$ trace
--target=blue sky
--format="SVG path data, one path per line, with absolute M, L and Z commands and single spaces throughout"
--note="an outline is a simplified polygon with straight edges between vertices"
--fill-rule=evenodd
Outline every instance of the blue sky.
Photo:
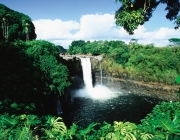
M 141 26 L 135 31 L 135 35 L 130 36 L 120 27 L 115 25 L 114 20 L 114 13 L 121 5 L 113 0 L 1 0 L 0 4 L 1 3 L 12 9 L 16 11 L 21 12 L 29 16 L 32 20 L 36 28 L 37 39 L 44 39 L 52 42 L 58 45 L 62 45 L 63 47 L 67 48 L 73 40 L 78 40 L 78 39 L 94 41 L 95 40 L 121 40 L 127 43 L 129 42 L 131 38 L 137 38 L 139 43 L 144 44 L 148 44 L 153 43 L 157 46 L 165 46 L 169 44 L 168 38 L 180 37 L 180 29 L 174 31 L 174 26 L 173 21 L 170 21 L 165 18 L 166 13 L 165 9 L 165 5 L 160 5 L 153 14 L 152 18 L 142 26 Z

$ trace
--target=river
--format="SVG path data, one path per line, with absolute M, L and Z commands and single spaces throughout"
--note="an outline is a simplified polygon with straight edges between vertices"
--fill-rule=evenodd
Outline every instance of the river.
M 137 124 L 141 122 L 139 121 L 144 118 L 147 114 L 151 112 L 154 106 L 161 103 L 163 101 L 161 100 L 145 96 L 140 96 L 136 94 L 131 94 L 119 92 L 113 92 L 111 91 L 106 87 L 102 85 L 97 85 L 93 87 L 92 83 L 91 66 L 90 58 L 81 58 L 81 61 L 83 73 L 83 77 L 84 83 L 85 85 L 83 89 L 78 89 L 74 91 L 71 91 L 71 96 L 72 96 L 70 105 L 65 109 L 63 114 L 63 118 L 67 126 L 71 126 L 73 122 L 78 124 L 79 126 L 86 127 L 91 123 L 94 122 L 102 123 L 105 121 L 109 123 L 113 123 L 115 121 L 129 121 Z
M 161 103 L 163 101 L 161 100 L 145 96 L 133 94 L 117 93 L 115 94 L 119 95 L 117 97 L 106 100 L 99 100 L 90 98 L 82 97 L 72 97 L 71 103 L 67 110 L 63 113 L 64 118 L 65 122 L 69 127 L 72 123 L 72 122 L 76 123 L 80 126 L 85 127 L 87 127 L 90 123 L 95 122 L 103 123 L 105 121 L 112 124 L 115 121 L 127 121 L 132 122 L 137 124 L 141 122 L 139 121 L 144 118 L 147 114 L 151 112 L 154 106 Z

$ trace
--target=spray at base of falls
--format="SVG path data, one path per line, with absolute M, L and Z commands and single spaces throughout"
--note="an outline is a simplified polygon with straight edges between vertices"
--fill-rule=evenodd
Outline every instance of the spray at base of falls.
M 117 97 L 118 96 L 120 95 L 118 94 L 117 94 L 111 91 L 106 87 L 102 85 L 95 85 L 93 88 L 92 81 L 91 64 L 90 58 L 79 58 L 81 59 L 81 63 L 83 72 L 83 78 L 85 85 L 85 87 L 84 88 L 77 91 L 76 90 L 76 95 L 74 96 L 79 97 L 91 98 L 99 100 L 106 100 Z

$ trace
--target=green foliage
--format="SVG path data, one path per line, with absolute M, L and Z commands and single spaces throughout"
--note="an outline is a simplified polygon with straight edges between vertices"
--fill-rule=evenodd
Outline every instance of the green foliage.
M 179 140 L 180 136 L 180 102 L 164 102 L 159 105 L 157 105 L 153 108 L 152 113 L 148 114 L 145 118 L 141 120 L 141 124 L 136 124 L 129 122 L 118 122 L 116 121 L 112 124 L 105 122 L 102 124 L 98 123 L 94 123 L 89 124 L 86 128 L 83 128 L 74 123 L 68 129 L 63 121 L 61 117 L 48 116 L 38 117 L 34 115 L 27 115 L 23 114 L 18 116 L 13 115 L 11 116 L 7 114 L 3 115 L 0 115 L 0 133 L 1 131 L 0 139 L 17 139 L 22 140 L 29 139 L 34 140 L 41 139 L 68 140 L 72 139 L 73 140 Z
M 125 139 L 130 140 L 136 140 L 135 135 L 132 133 L 135 132 L 136 126 L 135 124 L 128 122 L 122 123 L 124 122 L 116 122 L 115 120 L 114 125 L 114 132 L 113 134 L 112 132 L 110 137 L 108 135 L 108 138 L 113 138 L 111 139 L 118 140 L 118 139 L 121 140 Z
M 164 139 L 166 138 L 172 137 L 176 135 L 178 136 L 180 133 L 180 103 L 178 102 L 173 102 L 167 103 L 169 102 L 164 102 L 160 105 L 155 106 L 151 113 L 146 116 L 145 119 L 142 119 L 142 124 L 138 126 L 146 132 L 150 132 L 151 133 L 157 137 Z
M 174 49 L 170 48 L 156 48 L 152 46 L 148 46 L 136 45 L 131 49 L 130 53 L 130 57 L 129 60 L 126 64 L 126 67 L 130 69 L 131 68 L 133 68 L 136 73 L 137 74 L 131 74 L 133 79 L 137 79 L 145 81 L 151 81 L 164 83 L 169 84 L 174 84 L 175 82 L 175 80 L 174 80 L 177 76 L 179 72 L 178 64 L 180 60 L 179 57 L 178 53 L 172 50 Z
M 34 103 L 30 103 L 26 101 L 27 102 L 23 101 L 25 102 L 21 101 L 20 103 L 20 101 L 16 102 L 11 99 L 10 98 L 10 97 L 5 99 L 1 101 L 0 102 L 0 111 L 4 113 L 7 112 L 11 114 L 21 114 L 22 112 L 27 113 L 34 113 L 35 109 L 35 105 Z
M 84 41 L 80 40 L 80 41 L 73 41 L 70 46 L 68 50 L 68 53 L 71 54 L 88 54 L 95 55 L 106 54 L 110 54 L 112 50 L 113 51 L 115 52 L 118 51 L 116 54 L 118 55 L 114 56 L 117 58 L 119 54 L 121 56 L 122 54 L 122 57 L 118 59 L 120 60 L 118 61 L 122 61 L 120 59 L 126 59 L 124 60 L 125 62 L 128 57 L 128 47 L 124 42 L 120 41 L 99 41 L 89 42 L 85 43 Z M 74 46 L 77 45 L 80 44 L 79 46 Z M 118 50 L 113 50 L 116 48 Z M 80 43 L 78 42 L 82 42 Z M 82 43 L 83 41 L 84 43 Z
M 137 44 L 138 39 L 131 39 L 129 43 L 130 44 L 132 45 Z
M 62 53 L 66 53 L 68 51 L 62 47 L 64 46 L 57 45 L 58 49 L 59 47 L 59 52 Z
M 28 40 L 31 40 L 36 39 L 35 29 L 34 25 L 31 20 L 30 17 L 22 13 L 17 12 L 9 8 L 2 4 L 0 4 L 0 27 L 1 25 L 0 32 L 0 40 L 6 40 L 13 41 L 18 39 L 26 41 L 27 39 L 27 34 L 28 36 Z
M 87 43 L 83 40 L 74 40 L 76 41 L 72 41 L 71 45 L 69 46 L 68 53 L 70 54 L 74 54 L 83 53 L 83 46 Z
M 180 45 L 180 39 L 178 38 L 173 38 L 169 39 L 169 42 L 171 42 L 175 45 Z
M 120 41 L 115 41 L 117 42 L 112 42 L 116 44 L 115 47 L 110 46 L 109 50 L 108 51 L 108 56 L 114 60 L 116 62 L 124 66 L 128 61 L 129 57 L 129 49 L 128 45 L 127 45 L 124 43 Z
M 51 95 L 55 94 L 58 95 L 62 95 L 65 89 L 70 85 L 68 72 L 67 67 L 62 64 L 59 58 L 59 48 L 53 44 L 46 41 L 29 41 L 25 42 L 20 40 L 13 42 L 0 42 L 0 53 L 1 57 L 0 62 L 0 79 L 1 77 L 0 86 L 0 113 L 4 113 L 7 112 L 11 114 L 33 113 L 37 113 L 36 109 L 38 100 L 43 96 L 47 94 Z
M 175 79 L 180 73 L 180 65 L 178 65 L 180 62 L 180 58 L 179 47 L 167 48 L 169 47 L 163 47 L 159 48 L 154 46 L 153 44 L 143 45 L 138 44 L 128 45 L 121 41 L 96 41 L 92 42 L 89 42 L 81 47 L 77 47 L 71 48 L 71 52 L 75 52 L 72 54 L 81 54 L 100 55 L 104 54 L 104 58 L 102 62 L 103 66 L 102 67 L 104 72 L 107 73 L 111 73 L 112 75 L 113 76 L 121 78 L 129 78 L 142 81 L 149 82 L 156 82 L 168 84 L 175 84 Z
M 28 140 L 47 139 L 59 139 L 64 138 L 67 132 L 67 129 L 61 117 L 58 117 L 56 118 L 52 116 L 47 116 L 40 118 L 34 115 L 26 115 L 24 114 L 17 116 L 5 114 L 6 115 L 0 115 L 0 133 L 1 131 L 0 139 L 4 140 L 8 139 L 13 140 L 11 139 L 18 140 L 25 140 L 30 139 Z
M 162 0 L 116 0 L 116 1 L 121 3 L 121 7 L 117 10 L 115 14 L 116 24 L 123 27 L 129 34 L 134 34 L 134 30 L 138 28 L 138 25 L 142 25 L 152 17 L 152 14 L 153 12 L 160 3 L 162 4 L 166 4 L 168 6 L 164 9 L 168 11 L 166 18 L 172 21 L 173 20 L 175 20 L 175 29 L 178 29 L 180 25 L 180 19 L 178 15 L 179 11 L 179 4 L 180 4 L 179 0 L 170 1 Z
M 52 93 L 61 94 L 63 93 L 65 88 L 69 86 L 70 84 L 68 81 L 68 72 L 67 67 L 63 65 L 58 61 L 59 53 L 59 48 L 53 44 L 46 41 L 37 40 L 33 41 L 29 41 L 25 43 L 30 47 L 27 50 L 27 54 L 34 58 L 34 66 L 41 70 L 39 74 L 41 77 L 45 87 L 43 93 L 48 94 Z
M 67 129 L 61 117 L 58 117 L 56 118 L 52 116 L 45 116 L 45 121 L 42 129 L 41 130 L 44 134 L 45 135 L 41 138 L 51 139 L 60 138 L 67 133 Z
M 115 15 L 116 23 L 119 26 L 125 27 L 123 28 L 127 31 L 128 31 L 129 34 L 134 34 L 134 32 L 133 31 L 138 28 L 139 25 L 143 24 L 144 20 L 144 12 L 142 8 L 139 8 L 141 9 L 130 11 L 131 10 L 125 11 L 121 11 L 120 13 L 120 9 L 118 12 L 117 10 Z
M 178 85 L 180 82 L 180 75 L 178 76 L 177 76 L 175 80 Z
M 7 114 L 3 115 L 0 115 L 0 132 L 2 132 L 0 136 L 0 139 L 17 139 L 21 140 L 30 139 L 32 140 L 35 139 L 34 134 L 36 131 L 35 125 L 36 126 L 40 124 L 40 120 L 36 117 L 38 116 L 30 115 L 25 115 L 15 116 L 13 115 L 11 116 Z M 34 128 L 34 133 L 33 131 Z

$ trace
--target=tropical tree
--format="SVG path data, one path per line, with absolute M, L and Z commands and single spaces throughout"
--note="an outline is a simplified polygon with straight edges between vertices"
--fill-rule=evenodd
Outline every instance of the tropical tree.
M 0 32 L 0 40 L 7 40 L 11 41 L 18 40 L 23 40 L 23 41 L 36 39 L 36 36 L 35 29 L 34 25 L 31 20 L 30 17 L 22 13 L 20 13 L 9 8 L 2 4 L 0 4 L 0 27 L 1 25 Z
M 116 62 L 124 66 L 127 61 L 128 61 L 129 57 L 129 49 L 128 44 L 127 46 L 124 42 L 120 41 L 112 41 L 111 44 L 112 46 L 109 47 L 108 56 L 109 56 Z
M 131 39 L 129 43 L 130 44 L 137 44 L 138 39 Z
M 8 26 L 5 18 L 3 16 L 2 21 L 2 25 L 3 37 L 4 39 L 8 39 Z
M 170 41 L 169 42 L 173 43 L 175 45 L 180 45 L 180 38 L 172 38 L 168 40 Z
M 69 45 L 68 53 L 72 54 L 76 54 L 81 52 L 82 49 L 86 43 L 84 40 L 75 40 L 73 41 L 72 42 L 70 46 Z
M 180 10 L 180 1 L 178 0 L 116 0 L 116 1 L 121 3 L 122 4 L 120 8 L 116 11 L 115 15 L 116 23 L 118 26 L 122 26 L 129 34 L 134 34 L 134 30 L 138 28 L 139 25 L 142 25 L 152 17 L 152 13 L 155 11 L 156 7 L 160 4 L 165 4 L 167 5 L 165 9 L 166 10 L 168 11 L 166 18 L 172 21 L 174 21 L 175 25 L 175 29 L 178 29 L 180 26 L 180 16 L 178 16 L 178 14 Z

